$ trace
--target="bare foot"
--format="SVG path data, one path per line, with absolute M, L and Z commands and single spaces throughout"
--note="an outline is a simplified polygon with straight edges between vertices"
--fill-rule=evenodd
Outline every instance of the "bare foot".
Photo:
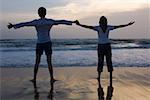
M 29 80 L 33 83 L 37 81 L 34 79 Z
M 52 100 L 53 98 L 53 93 L 50 93 L 47 97 Z
M 59 81 L 53 78 L 51 80 L 52 84 L 53 83 L 57 81 Z

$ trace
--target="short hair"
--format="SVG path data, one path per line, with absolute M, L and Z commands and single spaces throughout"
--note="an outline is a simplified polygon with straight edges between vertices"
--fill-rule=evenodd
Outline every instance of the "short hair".
M 46 14 L 46 8 L 42 7 L 41 6 L 38 10 L 38 13 L 40 17 L 44 18 Z

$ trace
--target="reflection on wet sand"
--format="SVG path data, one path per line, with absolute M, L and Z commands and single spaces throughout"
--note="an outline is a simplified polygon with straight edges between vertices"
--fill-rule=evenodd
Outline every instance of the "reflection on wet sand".
M 39 100 L 39 93 L 37 87 L 36 81 L 30 81 L 33 83 L 34 91 L 34 100 Z
M 98 86 L 97 90 L 98 94 L 98 100 L 104 100 L 104 91 L 102 86 L 100 82 L 100 78 L 97 78 L 98 82 Z M 108 86 L 107 89 L 107 93 L 106 100 L 111 100 L 113 95 L 113 91 L 114 89 L 112 85 L 110 86 Z M 111 82 L 113 81 L 109 81 Z M 111 84 L 113 83 L 109 83 Z
M 53 94 L 54 86 L 54 82 L 52 82 L 50 83 L 51 87 L 51 88 L 49 92 L 48 97 L 49 100 L 53 100 Z
M 32 80 L 33 85 L 34 89 L 34 100 L 39 100 L 40 94 L 39 94 L 36 81 L 33 82 Z M 53 94 L 54 86 L 54 82 L 50 82 L 50 85 L 51 87 L 47 97 L 48 99 L 49 100 L 53 100 Z

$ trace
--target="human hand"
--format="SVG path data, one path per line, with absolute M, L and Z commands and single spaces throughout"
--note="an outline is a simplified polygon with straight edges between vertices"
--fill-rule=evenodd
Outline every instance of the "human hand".
M 80 25 L 79 21 L 77 20 L 74 22 L 78 25 Z
M 8 26 L 7 24 L 8 29 L 11 29 L 14 25 L 10 23 L 9 24 Z
M 135 23 L 135 21 L 128 23 L 128 25 L 131 25 Z
M 72 23 L 76 23 L 77 20 L 73 21 L 72 22 Z

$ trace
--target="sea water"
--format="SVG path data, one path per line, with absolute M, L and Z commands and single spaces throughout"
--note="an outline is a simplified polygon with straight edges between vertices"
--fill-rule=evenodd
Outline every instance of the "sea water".
M 97 60 L 97 39 L 53 39 L 52 42 L 52 47 L 53 51 L 52 58 L 52 62 L 53 66 L 58 67 L 65 67 L 80 66 L 84 67 L 89 66 L 96 66 L 98 61 Z M 139 67 L 150 67 L 150 40 L 148 39 L 113 39 L 111 44 L 112 48 L 112 56 L 113 66 L 116 67 L 122 67 L 126 66 L 130 67 L 134 66 Z M 0 42 L 0 67 L 33 67 L 35 62 L 35 54 L 36 40 L 34 39 L 1 39 Z M 46 57 L 43 53 L 41 60 L 40 66 L 43 67 L 47 67 Z

